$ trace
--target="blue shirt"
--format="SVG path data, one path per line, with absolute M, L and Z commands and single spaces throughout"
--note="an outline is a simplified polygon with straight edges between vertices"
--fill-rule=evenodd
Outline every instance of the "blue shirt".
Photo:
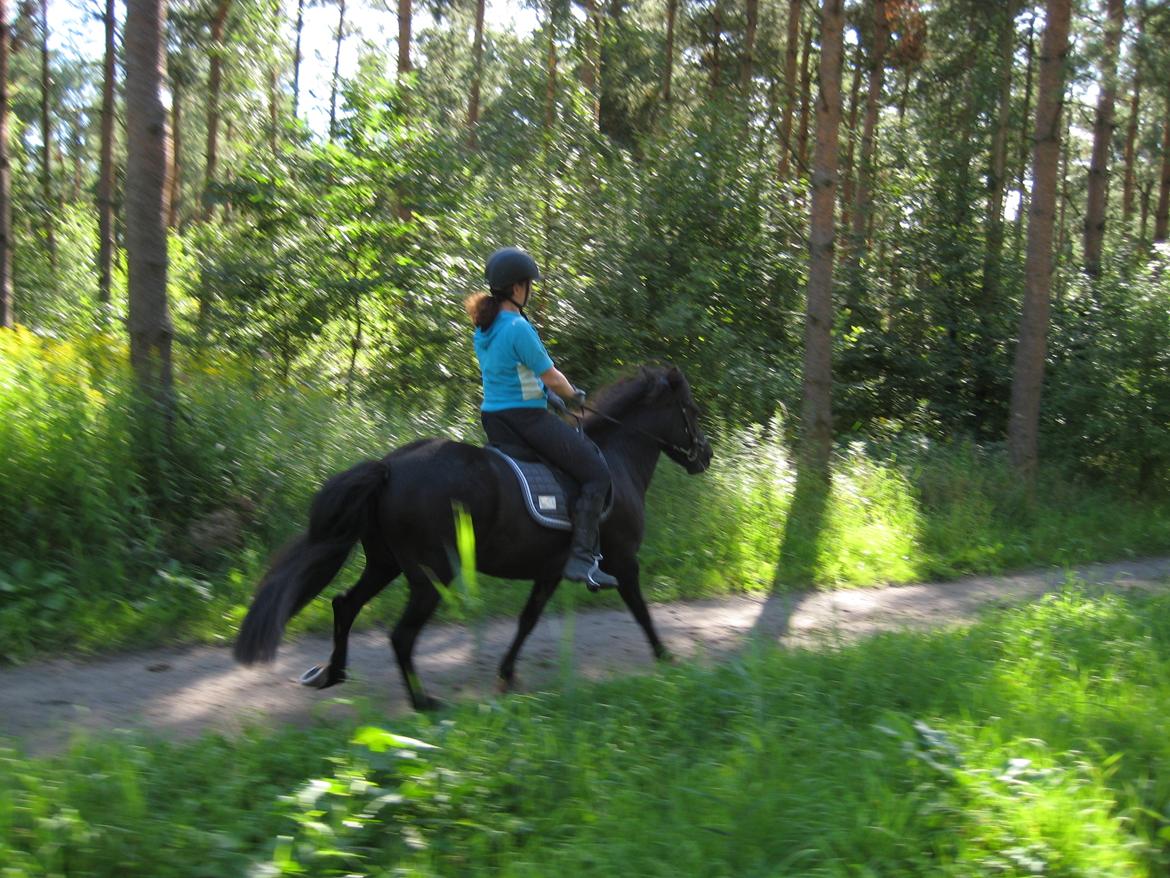
M 502 309 L 486 331 L 476 328 L 474 335 L 474 346 L 481 370 L 484 400 L 480 410 L 488 412 L 514 408 L 546 408 L 545 387 L 539 377 L 554 365 L 533 327 L 520 314 Z

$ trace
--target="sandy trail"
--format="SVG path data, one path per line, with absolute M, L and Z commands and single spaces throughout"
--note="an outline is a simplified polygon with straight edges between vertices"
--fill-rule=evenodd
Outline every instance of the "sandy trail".
M 296 676 L 329 656 L 330 639 L 311 635 L 285 644 L 273 666 L 248 669 L 236 665 L 225 645 L 161 649 L 90 661 L 58 659 L 0 670 L 0 735 L 17 739 L 30 753 L 59 750 L 74 730 L 150 729 L 169 738 L 185 738 L 210 730 L 231 732 L 251 723 L 309 723 L 344 708 L 333 697 L 367 696 L 393 716 L 409 709 L 384 630 L 370 630 L 351 636 L 349 683 L 321 693 L 295 684 Z M 789 645 L 859 637 L 879 631 L 967 623 L 986 607 L 1033 600 L 1062 586 L 1071 574 L 1077 581 L 1116 589 L 1165 587 L 1170 581 L 1170 557 L 1082 567 L 1071 572 L 1047 570 L 1002 577 L 974 577 L 947 583 L 764 596 L 739 596 L 696 602 L 652 605 L 651 611 L 662 640 L 676 655 L 721 657 L 742 647 L 753 635 Z M 546 614 L 529 639 L 516 668 L 525 692 L 558 686 L 564 672 L 562 653 L 571 650 L 572 672 L 584 680 L 647 670 L 654 664 L 642 632 L 624 609 L 576 612 L 571 621 L 571 640 L 565 637 L 567 619 Z M 495 669 L 514 633 L 514 619 L 485 622 L 478 631 L 450 623 L 425 627 L 416 650 L 416 666 L 432 694 L 447 701 L 485 698 L 494 691 Z M 577 607 L 589 606 L 584 594 Z

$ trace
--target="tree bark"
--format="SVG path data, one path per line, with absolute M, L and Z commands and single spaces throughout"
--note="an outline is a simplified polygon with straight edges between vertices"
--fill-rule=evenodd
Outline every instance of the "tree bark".
M 791 157 L 793 153 L 792 128 L 796 109 L 797 93 L 797 69 L 798 47 L 800 36 L 801 0 L 789 0 L 785 57 L 785 92 L 781 123 L 779 176 L 781 180 L 786 180 L 789 175 Z
M 1006 188 L 1008 140 L 1011 118 L 1011 96 L 1013 65 L 1015 46 L 1015 20 L 1020 0 L 1009 0 L 1008 6 L 1000 35 L 1000 87 L 995 131 L 992 138 L 990 171 L 988 183 L 989 195 L 986 234 L 987 241 L 983 271 L 982 285 L 984 306 L 989 306 L 995 300 L 999 284 L 999 273 L 1004 233 L 1004 201 Z
M 224 36 L 226 20 L 232 0 L 217 0 L 217 4 L 211 23 L 211 43 L 208 84 L 207 129 L 204 194 L 201 216 L 205 220 L 209 219 L 213 212 L 209 196 L 216 179 L 218 156 L 218 132 L 220 120 L 219 104 L 222 87 Z
M 178 80 L 172 80 L 172 133 L 171 168 L 168 198 L 169 202 L 167 224 L 170 229 L 179 229 L 181 222 L 182 194 L 182 160 L 183 156 L 182 123 L 182 100 L 184 92 Z
M 809 62 L 813 37 L 813 30 L 811 26 L 806 32 L 801 61 L 801 105 L 800 109 L 797 154 L 800 168 L 808 168 L 809 119 L 811 112 L 811 74 Z
M 336 39 L 335 59 L 331 81 L 330 98 L 329 136 L 331 142 L 336 139 L 337 127 L 337 102 L 340 74 L 340 58 L 345 26 L 346 0 L 338 0 L 339 15 Z
M 672 94 L 672 81 L 675 41 L 675 29 L 678 6 L 678 0 L 667 0 L 667 20 L 664 75 L 663 76 L 662 99 L 665 105 L 670 105 Z
M 1162 149 L 1162 162 L 1159 195 L 1155 216 L 1154 242 L 1166 242 L 1170 223 L 1170 95 L 1168 95 L 1167 106 L 1167 114 L 1165 122 Z
M 469 96 L 468 117 L 468 146 L 473 150 L 478 149 L 477 130 L 479 118 L 483 60 L 483 38 L 484 30 L 485 0 L 476 0 L 474 37 L 473 48 L 473 70 Z
M 755 46 L 758 26 L 759 10 L 759 0 L 746 0 L 746 16 L 743 59 L 741 73 L 741 87 L 745 96 L 750 96 L 755 64 Z
M 0 0 L 0 328 L 12 328 L 15 323 L 12 266 L 12 229 L 11 172 L 8 137 L 10 32 L 8 0 Z
M 1109 160 L 1115 126 L 1114 107 L 1116 96 L 1116 74 L 1121 35 L 1124 22 L 1124 0 L 1109 0 L 1102 66 L 1102 78 L 1095 115 L 1093 144 L 1090 164 L 1084 235 L 1084 266 L 1087 274 L 1093 277 L 1100 275 L 1106 218 Z
M 399 78 L 413 70 L 410 58 L 412 23 L 412 0 L 398 0 L 398 23 L 399 27 L 397 68 Z
M 169 423 L 172 407 L 171 349 L 173 329 L 169 312 L 167 288 L 168 269 L 166 219 L 168 206 L 168 149 L 167 112 L 162 98 L 165 75 L 165 6 L 162 0 L 128 0 L 124 39 L 126 75 L 127 164 L 126 185 L 130 356 L 140 389 L 162 409 Z
M 834 260 L 834 217 L 836 197 L 839 127 L 841 111 L 841 65 L 844 15 L 843 0 L 824 0 L 821 17 L 821 44 L 814 167 L 811 176 L 811 204 L 804 365 L 802 388 L 802 461 L 811 472 L 827 476 L 832 445 L 831 399 L 831 332 L 833 320 L 832 287 Z
M 1021 130 L 1018 163 L 1017 188 L 1019 200 L 1015 226 L 1015 240 L 1017 248 L 1024 225 L 1024 219 L 1029 209 L 1028 194 L 1025 184 L 1025 178 L 1028 162 L 1028 125 L 1031 118 L 1034 83 L 1036 13 L 1033 10 L 1029 23 L 1028 34 L 1025 46 L 1026 59 L 1025 72 L 1025 88 L 1023 114 L 1023 122 Z
M 593 127 L 595 131 L 600 130 L 600 79 L 602 34 L 603 20 L 597 0 L 585 0 L 586 19 L 584 24 L 585 32 L 584 58 L 581 70 L 581 82 L 590 96 L 590 108 Z
M 551 139 L 555 124 L 556 110 L 556 91 L 557 63 L 555 13 L 550 3 L 548 7 L 546 58 L 546 89 L 545 112 L 545 130 L 546 138 Z
M 1133 73 L 1131 87 L 1131 96 L 1124 154 L 1123 213 L 1123 224 L 1127 230 L 1134 210 L 1136 141 L 1140 118 L 1142 78 L 1142 65 L 1140 52 L 1135 48 L 1133 55 Z M 1144 35 L 1145 19 L 1145 0 L 1137 0 L 1137 16 L 1138 32 L 1137 45 L 1140 45 Z
M 296 32 L 294 52 L 292 111 L 292 115 L 294 119 L 298 118 L 300 81 L 300 70 L 303 59 L 302 50 L 302 38 L 305 0 L 298 0 L 295 30 Z
M 1011 462 L 1029 483 L 1034 479 L 1038 461 L 1039 418 L 1049 317 L 1053 262 L 1053 225 L 1062 130 L 1061 120 L 1064 92 L 1064 70 L 1068 48 L 1070 0 L 1048 0 L 1040 66 L 1032 164 L 1033 182 L 1027 237 L 1024 302 L 1014 365 L 1009 418 L 1008 447 Z
M 862 253 L 867 247 L 867 227 L 870 208 L 877 123 L 884 80 L 885 58 L 890 34 L 885 0 L 873 0 L 874 42 L 869 57 L 869 74 L 854 206 L 852 216 L 852 229 L 850 245 L 851 258 L 855 265 L 859 265 Z
M 851 222 L 851 212 L 855 189 L 854 182 L 854 162 L 856 145 L 859 138 L 857 129 L 860 106 L 859 98 L 863 67 L 860 57 L 856 56 L 851 79 L 847 131 L 848 141 L 845 148 L 844 160 L 841 175 L 841 227 L 849 227 Z
M 114 246 L 114 202 L 113 193 L 114 181 L 113 158 L 115 82 L 116 72 L 116 35 L 115 0 L 106 0 L 104 19 L 105 38 L 100 133 L 100 154 L 97 199 L 99 226 L 98 266 L 99 284 L 99 302 L 104 306 L 108 306 L 111 300 L 111 281 Z
M 41 85 L 40 106 L 42 145 L 41 178 L 42 197 L 44 202 L 44 218 L 46 234 L 46 241 L 52 269 L 56 272 L 57 260 L 57 248 L 55 234 L 55 200 L 53 196 L 52 175 L 53 132 L 50 108 L 51 80 L 50 54 L 48 44 L 49 26 L 47 8 L 47 0 L 40 0 L 41 31 L 40 35 L 41 73 Z

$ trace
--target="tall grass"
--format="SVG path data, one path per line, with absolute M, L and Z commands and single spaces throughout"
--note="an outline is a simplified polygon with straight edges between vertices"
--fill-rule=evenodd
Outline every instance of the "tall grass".
M 720 667 L 687 664 L 659 674 L 458 708 L 448 713 L 360 727 L 329 725 L 177 746 L 134 738 L 81 743 L 63 757 L 35 760 L 0 751 L 0 857 L 13 877 L 47 875 L 485 875 L 1140 876 L 1164 874 L 1170 863 L 1170 742 L 1163 729 L 1170 702 L 1170 597 L 1097 596 L 1074 590 L 1027 608 L 1002 612 L 966 631 L 885 635 L 844 647 L 787 652 L 757 645 Z
M 142 466 L 144 441 L 121 343 L 104 336 L 65 342 L 18 330 L 0 336 L 0 661 L 61 649 L 97 650 L 231 636 L 270 553 L 302 527 L 309 499 L 328 474 L 422 435 L 479 436 L 473 412 L 386 412 L 369 403 L 350 405 L 308 386 L 279 387 L 257 362 L 184 353 L 176 447 L 158 471 Z M 873 585 L 1049 564 L 1065 564 L 1170 550 L 1170 510 L 1154 500 L 1075 480 L 1054 466 L 1045 473 L 1034 495 L 1026 494 L 996 453 L 968 445 L 935 445 L 925 441 L 845 446 L 838 451 L 832 490 L 815 522 L 791 513 L 797 477 L 774 423 L 770 429 L 715 429 L 715 461 L 709 473 L 693 478 L 663 458 L 648 498 L 646 543 L 641 554 L 644 590 L 655 600 L 817 585 Z M 482 591 L 485 612 L 514 612 L 525 590 L 487 581 Z M 293 628 L 328 628 L 328 604 L 318 601 Z M 393 590 L 364 621 L 396 612 L 403 590 Z

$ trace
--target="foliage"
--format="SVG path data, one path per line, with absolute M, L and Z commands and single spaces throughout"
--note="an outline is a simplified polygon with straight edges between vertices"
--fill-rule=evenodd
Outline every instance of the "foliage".
M 81 741 L 63 756 L 33 759 L 7 749 L 0 756 L 0 853 L 13 877 L 82 872 L 96 876 L 146 870 L 159 876 L 250 874 L 363 875 L 727 874 L 888 875 L 1162 875 L 1170 858 L 1167 842 L 1170 755 L 1163 729 L 1170 698 L 1170 605 L 1166 596 L 1104 596 L 1075 588 L 1030 607 L 1002 612 L 968 630 L 884 635 L 837 648 L 783 651 L 757 644 L 722 665 L 687 664 L 661 673 L 455 709 L 441 716 L 295 729 L 177 745 L 135 738 Z

